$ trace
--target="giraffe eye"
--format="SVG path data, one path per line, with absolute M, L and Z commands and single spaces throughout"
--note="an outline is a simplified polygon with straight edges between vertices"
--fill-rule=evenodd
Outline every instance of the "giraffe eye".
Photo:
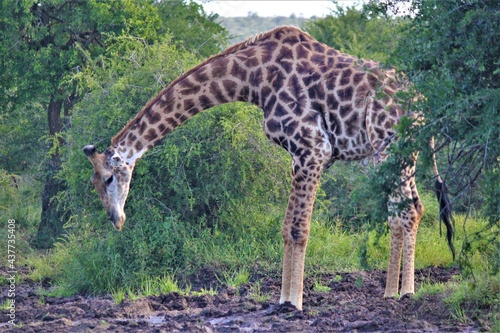
M 112 182 L 114 178 L 113 175 L 111 176 L 107 179 L 105 181 L 106 186 L 109 186 Z

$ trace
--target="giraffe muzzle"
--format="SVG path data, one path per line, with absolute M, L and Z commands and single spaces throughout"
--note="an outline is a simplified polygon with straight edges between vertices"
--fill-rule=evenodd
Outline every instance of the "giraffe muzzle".
M 114 228 L 118 231 L 121 231 L 122 228 L 126 218 L 124 213 L 121 214 L 115 210 L 113 210 L 109 212 L 108 215 L 112 223 Z

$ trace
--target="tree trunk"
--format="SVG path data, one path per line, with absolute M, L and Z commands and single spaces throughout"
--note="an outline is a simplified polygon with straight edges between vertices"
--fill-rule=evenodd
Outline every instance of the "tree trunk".
M 41 219 L 34 245 L 39 248 L 47 248 L 51 247 L 57 238 L 62 235 L 64 231 L 63 226 L 66 221 L 64 217 L 65 213 L 64 209 L 61 204 L 57 199 L 57 194 L 66 188 L 66 183 L 56 177 L 61 168 L 61 158 L 59 148 L 64 142 L 61 136 L 57 136 L 63 130 L 61 115 L 63 99 L 52 96 L 47 109 L 49 132 L 50 136 L 54 138 L 53 145 L 57 145 L 51 155 L 48 161 L 46 161 L 44 168 L 45 178 L 45 182 L 42 194 L 42 206 Z

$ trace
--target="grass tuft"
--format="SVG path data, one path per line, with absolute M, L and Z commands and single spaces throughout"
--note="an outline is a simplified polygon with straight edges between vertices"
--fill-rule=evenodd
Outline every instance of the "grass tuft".
M 181 290 L 178 285 L 177 281 L 172 277 L 169 275 L 164 275 L 163 277 L 158 280 L 158 284 L 160 293 L 164 294 L 172 292 L 181 292 Z
M 422 283 L 413 296 L 415 300 L 419 300 L 425 297 L 426 296 L 432 295 L 443 294 L 451 288 L 450 283 L 435 283 L 426 282 Z M 451 283 L 455 284 L 454 282 Z
M 330 291 L 332 289 L 329 286 L 325 285 L 322 284 L 321 281 L 314 281 L 314 285 L 313 289 L 314 291 L 319 292 L 325 293 Z
M 217 291 L 211 288 L 207 289 L 203 288 L 202 287 L 200 291 L 193 291 L 192 290 L 191 295 L 196 296 L 202 296 L 206 295 L 215 296 L 217 293 Z
M 270 295 L 262 292 L 261 287 L 261 281 L 257 281 L 250 286 L 250 297 L 256 301 L 260 303 L 268 301 L 270 299 Z
M 124 301 L 127 294 L 127 292 L 126 290 L 121 288 L 118 288 L 111 291 L 111 295 L 115 304 L 119 305 L 120 304 Z
M 249 282 L 250 274 L 248 270 L 246 269 L 241 269 L 237 271 L 223 272 L 222 273 L 223 278 L 222 279 L 218 277 L 216 278 L 220 281 L 219 282 L 223 283 L 228 286 L 228 287 L 237 289 L 238 288 L 244 284 L 248 283 Z

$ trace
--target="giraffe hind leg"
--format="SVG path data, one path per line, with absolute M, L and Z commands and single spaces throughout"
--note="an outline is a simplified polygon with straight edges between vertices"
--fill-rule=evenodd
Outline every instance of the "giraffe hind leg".
M 389 209 L 393 215 L 388 219 L 391 235 L 391 248 L 385 293 L 384 297 L 393 297 L 398 293 L 400 267 L 401 263 L 401 251 L 403 255 L 402 259 L 403 263 L 402 278 L 402 282 L 400 296 L 414 293 L 414 264 L 416 237 L 419 223 L 424 210 L 417 192 L 414 175 L 413 176 L 414 168 L 407 168 L 403 174 L 403 184 L 398 195 L 389 197 Z M 409 199 L 409 205 L 400 212 L 396 211 L 397 204 L 401 202 L 401 198 Z
M 401 256 L 403 245 L 403 232 L 401 224 L 398 218 L 394 216 L 390 216 L 388 220 L 390 231 L 390 253 L 385 292 L 384 297 L 393 297 L 397 294 L 399 287 L 399 276 L 400 272 Z

